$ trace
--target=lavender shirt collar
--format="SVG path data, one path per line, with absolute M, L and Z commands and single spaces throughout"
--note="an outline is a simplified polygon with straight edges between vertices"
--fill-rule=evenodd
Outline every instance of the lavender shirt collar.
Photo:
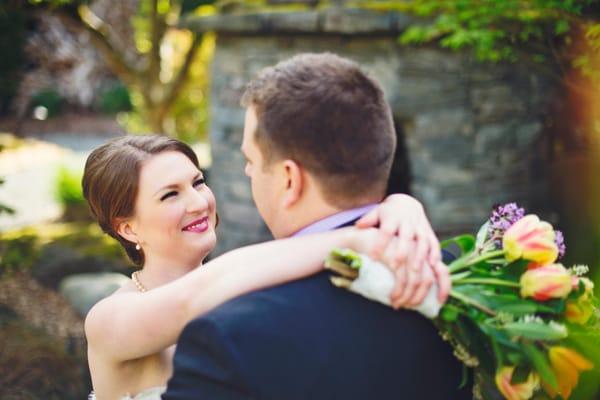
M 378 205 L 375 203 L 356 208 L 343 211 L 324 218 L 305 227 L 292 235 L 292 237 L 301 236 L 308 234 L 323 232 L 335 229 L 335 228 L 345 224 L 362 216 L 375 208 Z

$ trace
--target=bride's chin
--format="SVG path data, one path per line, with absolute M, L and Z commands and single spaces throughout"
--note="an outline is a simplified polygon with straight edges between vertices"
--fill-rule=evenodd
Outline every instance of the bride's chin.
M 207 257 L 209 253 L 213 251 L 215 249 L 216 245 L 216 237 L 213 233 L 210 238 L 207 237 L 205 241 L 204 240 L 200 247 L 199 245 L 198 252 L 199 256 L 203 259 Z

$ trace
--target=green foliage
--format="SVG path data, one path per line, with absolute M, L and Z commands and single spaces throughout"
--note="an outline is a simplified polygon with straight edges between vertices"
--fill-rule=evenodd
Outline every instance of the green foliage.
M 59 202 L 66 207 L 77 205 L 85 204 L 85 198 L 84 200 L 81 184 L 82 172 L 78 171 L 77 172 L 63 166 L 59 169 L 56 182 L 56 191 Z
M 419 44 L 436 41 L 442 47 L 454 50 L 472 48 L 479 60 L 496 62 L 502 60 L 514 61 L 520 56 L 530 56 L 537 61 L 545 61 L 552 53 L 554 44 L 552 38 L 566 38 L 581 17 L 585 7 L 592 4 L 593 0 L 534 0 L 528 1 L 504 0 L 456 0 L 452 1 L 438 0 L 384 1 L 358 1 L 359 6 L 379 10 L 395 10 L 408 13 L 420 18 L 419 22 L 409 27 L 398 39 L 404 44 Z
M 20 271 L 29 270 L 38 259 L 39 253 L 39 245 L 38 238 L 33 235 L 24 235 L 11 240 L 4 238 L 0 241 L 0 277 Z
M 83 171 L 79 170 L 75 170 L 62 166 L 58 171 L 56 181 L 56 185 L 55 190 L 57 199 L 63 208 L 63 215 L 62 219 L 65 221 L 90 221 L 91 217 L 86 200 L 83 195 L 81 183 Z
M 123 249 L 118 242 L 102 232 L 96 222 L 77 222 L 37 225 L 10 232 L 4 233 L 0 239 L 0 279 L 5 276 L 10 276 L 18 272 L 27 272 L 39 282 L 47 287 L 57 288 L 60 280 L 71 274 L 95 272 L 116 272 L 127 274 L 131 265 Z
M 99 101 L 99 107 L 102 112 L 109 114 L 114 114 L 125 111 L 131 111 L 133 107 L 127 87 L 120 83 L 117 83 L 101 93 Z
M 19 81 L 18 74 L 22 67 L 24 60 L 23 47 L 25 39 L 26 12 L 18 7 L 18 2 L 12 1 L 2 1 L 0 4 L 0 61 L 0 102 L 0 114 L 7 111 L 10 102 L 15 93 Z
M 40 91 L 33 95 L 30 104 L 32 108 L 38 107 L 39 106 L 47 108 L 47 116 L 51 117 L 55 116 L 59 114 L 61 110 L 63 102 L 63 98 L 53 89 L 49 88 Z

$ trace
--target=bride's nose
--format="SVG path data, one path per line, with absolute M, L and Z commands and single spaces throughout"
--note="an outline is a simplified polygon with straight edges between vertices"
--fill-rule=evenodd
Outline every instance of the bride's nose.
M 187 200 L 187 206 L 186 208 L 188 213 L 194 213 L 203 212 L 209 208 L 209 202 L 207 198 L 203 193 L 196 190 L 192 190 L 187 193 L 189 193 Z

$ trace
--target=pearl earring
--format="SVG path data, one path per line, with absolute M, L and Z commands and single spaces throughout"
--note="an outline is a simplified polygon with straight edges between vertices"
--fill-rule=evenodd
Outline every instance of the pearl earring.
M 135 247 L 136 250 L 139 251 L 141 250 L 141 247 L 139 243 L 137 243 Z

